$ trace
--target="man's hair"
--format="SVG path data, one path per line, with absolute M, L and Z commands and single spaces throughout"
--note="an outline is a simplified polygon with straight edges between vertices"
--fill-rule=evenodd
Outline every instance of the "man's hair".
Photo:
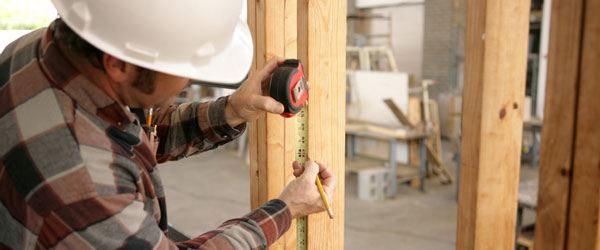
M 54 39 L 67 49 L 73 52 L 77 55 L 86 59 L 95 67 L 104 71 L 105 70 L 102 61 L 103 56 L 104 52 L 100 50 L 83 39 L 78 35 L 60 18 L 55 20 L 53 33 Z
M 104 52 L 89 43 L 78 35 L 60 18 L 59 18 L 54 21 L 54 28 L 53 33 L 54 39 L 64 47 L 75 54 L 85 59 L 93 66 L 101 70 L 105 71 L 103 63 L 103 58 Z M 153 93 L 156 87 L 155 78 L 155 74 L 156 72 L 136 65 L 138 73 L 132 84 L 131 85 L 144 93 L 149 94 Z

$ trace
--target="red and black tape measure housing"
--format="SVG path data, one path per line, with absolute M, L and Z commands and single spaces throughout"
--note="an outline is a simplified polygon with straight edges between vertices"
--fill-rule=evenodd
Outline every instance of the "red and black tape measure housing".
M 301 110 L 308 97 L 308 86 L 306 82 L 304 71 L 300 60 L 295 60 L 289 59 L 284 61 L 283 65 L 276 69 L 271 78 L 269 91 L 271 97 L 284 105 L 284 111 L 281 115 L 284 117 L 292 117 Z

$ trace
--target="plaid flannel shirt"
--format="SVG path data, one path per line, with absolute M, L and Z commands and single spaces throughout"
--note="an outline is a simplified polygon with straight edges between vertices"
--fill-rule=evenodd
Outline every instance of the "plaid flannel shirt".
M 272 200 L 261 207 L 240 218 L 229 220 L 216 229 L 185 242 L 174 243 L 165 237 L 168 226 L 164 193 L 156 162 L 176 159 L 212 149 L 233 139 L 245 129 L 245 124 L 235 128 L 229 127 L 224 116 L 226 97 L 210 103 L 192 103 L 160 109 L 154 115 L 153 123 L 158 125 L 158 135 L 161 141 L 156 157 L 150 148 L 146 131 L 140 118 L 108 96 L 70 64 L 53 41 L 52 28 L 35 31 L 10 44 L 0 57 L 0 248 L 24 249 L 41 248 L 80 249 L 96 248 L 103 249 L 125 248 L 142 249 L 166 248 L 235 249 L 264 249 L 285 233 L 290 226 L 291 216 L 286 204 L 279 200 Z

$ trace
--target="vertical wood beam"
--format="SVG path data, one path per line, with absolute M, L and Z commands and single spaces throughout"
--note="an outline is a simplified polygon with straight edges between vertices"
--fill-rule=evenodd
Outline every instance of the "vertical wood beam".
M 298 51 L 298 55 L 306 65 L 310 90 L 308 110 L 308 156 L 323 163 L 331 168 L 337 179 L 337 186 L 332 208 L 335 214 L 335 219 L 329 219 L 326 213 L 310 215 L 307 221 L 307 249 L 344 249 L 344 203 L 345 185 L 344 181 L 345 171 L 344 163 L 345 137 L 345 83 L 346 9 L 346 0 L 298 0 Z
M 583 0 L 553 0 L 552 5 L 549 41 L 547 77 L 544 120 L 542 130 L 542 142 L 540 153 L 538 206 L 536 216 L 535 249 L 552 250 L 564 249 L 566 243 L 569 200 L 573 155 L 573 146 L 575 139 L 575 127 L 580 56 L 580 51 L 583 11 Z
M 579 90 L 577 104 L 577 113 L 574 150 L 573 173 L 571 185 L 567 246 L 567 250 L 586 249 L 600 249 L 599 211 L 600 195 L 600 76 L 600 16 L 596 13 L 600 8 L 600 0 L 587 0 L 584 4 L 584 11 L 580 69 L 579 74 Z
M 297 58 L 298 48 L 297 38 L 298 34 L 297 29 L 298 24 L 297 19 L 298 15 L 297 0 L 286 0 L 284 10 L 285 17 L 284 26 L 285 58 Z M 297 129 L 295 128 L 296 123 L 296 119 L 284 119 L 285 133 L 284 138 L 285 156 L 284 164 L 285 171 L 284 176 L 286 184 L 294 179 L 293 170 L 291 166 L 292 163 L 295 159 L 295 137 Z M 282 240 L 284 241 L 284 249 L 295 250 L 296 248 L 296 221 L 294 220 L 290 226 L 290 228 Z
M 253 210 L 271 199 L 276 198 L 283 189 L 284 185 L 284 132 L 285 128 L 283 118 L 277 115 L 265 114 L 256 121 L 249 124 L 251 182 L 251 206 Z M 254 20 L 254 26 L 253 33 L 255 45 L 255 65 L 251 75 L 262 68 L 269 59 L 275 56 L 283 57 L 285 52 L 284 43 L 284 6 L 282 1 L 257 0 L 259 1 L 248 0 L 248 18 Z
M 345 49 L 346 27 L 346 1 L 336 1 L 320 0 L 315 1 L 301 0 L 248 0 L 248 21 L 252 31 L 255 44 L 255 60 L 253 71 L 260 70 L 267 60 L 275 56 L 290 58 L 299 58 L 303 60 L 310 84 L 310 91 L 308 111 L 308 128 L 309 135 L 308 156 L 325 164 L 333 170 L 338 182 L 333 207 L 336 219 L 330 220 L 326 213 L 311 215 L 307 221 L 307 249 L 343 249 L 344 205 L 344 192 L 345 86 Z M 250 124 L 249 133 L 250 144 L 251 206 L 255 208 L 272 198 L 276 198 L 287 183 L 293 179 L 291 164 L 294 159 L 295 120 L 267 114 L 256 122 Z M 295 224 L 289 230 L 271 249 L 296 249 Z
M 292 168 L 294 144 L 293 139 L 295 128 L 295 122 L 291 119 L 285 119 L 279 115 L 265 114 L 249 125 L 251 195 L 251 208 L 255 209 L 270 200 L 278 197 L 287 183 L 293 179 Z M 262 68 L 268 60 L 274 57 L 295 57 L 297 52 L 296 37 L 296 5 L 292 1 L 270 0 L 248 0 L 248 22 L 252 32 L 255 46 L 254 63 L 251 75 Z M 270 249 L 295 249 L 295 223 L 292 223 L 288 232 L 270 247 Z
M 463 118 L 461 156 L 461 170 L 459 198 L 457 238 L 457 249 L 514 249 L 521 140 L 522 136 L 522 120 L 525 83 L 530 1 L 490 1 L 468 0 L 467 7 L 467 24 L 465 70 L 465 84 L 463 93 Z

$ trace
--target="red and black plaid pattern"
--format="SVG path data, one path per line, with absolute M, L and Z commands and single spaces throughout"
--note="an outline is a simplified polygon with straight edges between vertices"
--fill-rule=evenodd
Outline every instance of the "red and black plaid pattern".
M 239 136 L 245 128 L 245 124 L 235 128 L 229 126 L 224 116 L 226 97 L 210 103 L 190 103 L 156 110 L 152 123 L 158 125 L 159 146 L 157 155 L 153 154 L 140 118 L 112 99 L 76 69 L 63 55 L 57 44 L 52 41 L 52 28 L 35 31 L 10 44 L 0 56 L 0 248 L 15 249 L 49 248 L 72 249 L 103 249 L 126 248 L 133 249 L 178 248 L 227 249 L 265 249 L 288 230 L 291 218 L 289 210 L 281 200 L 273 200 L 243 217 L 226 222 L 217 229 L 189 241 L 176 244 L 166 239 L 167 222 L 164 192 L 156 165 L 158 161 L 175 160 L 217 147 Z

